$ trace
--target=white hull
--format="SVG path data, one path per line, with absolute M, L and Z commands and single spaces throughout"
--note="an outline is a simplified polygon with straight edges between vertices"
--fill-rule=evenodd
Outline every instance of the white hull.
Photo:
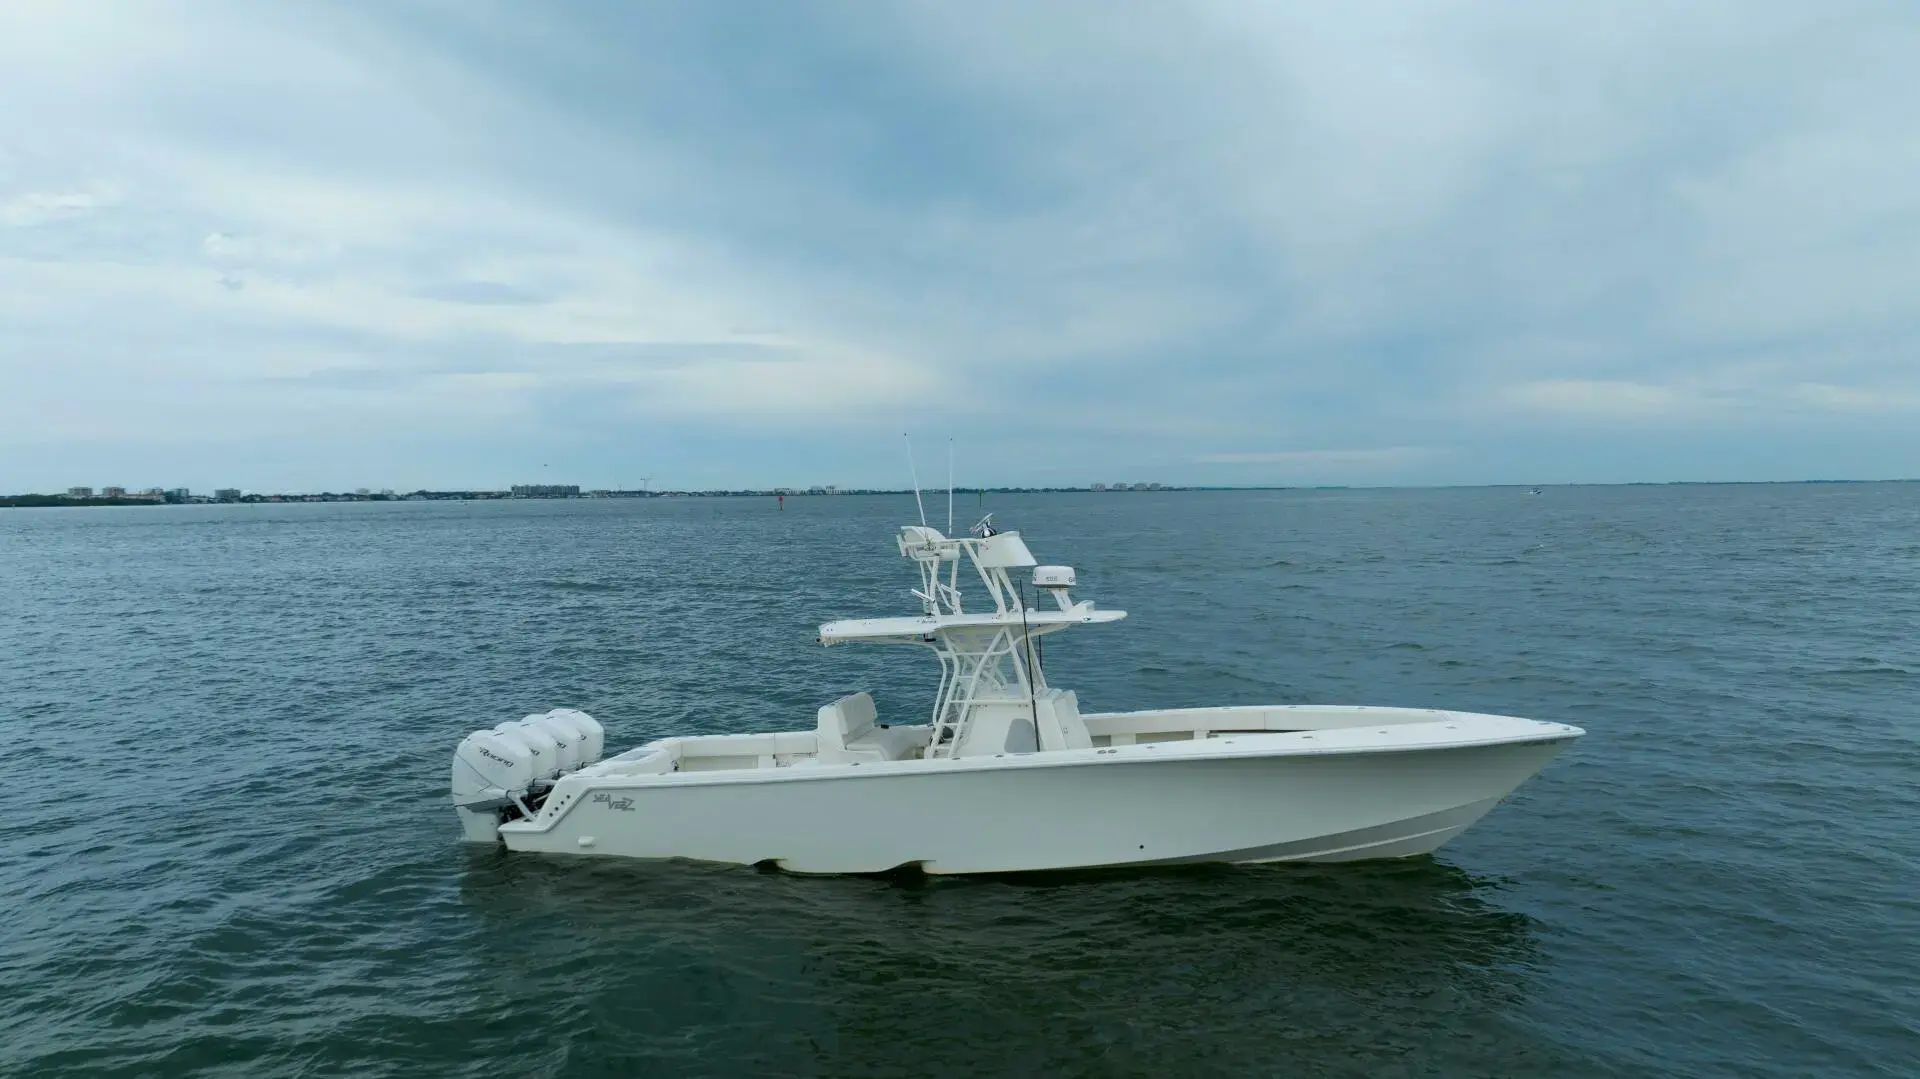
M 499 835 L 510 850 L 771 865 L 803 873 L 877 873 L 911 866 L 933 874 L 985 873 L 1196 862 L 1339 861 L 1429 853 L 1476 821 L 1582 733 L 1577 728 L 1502 717 L 1387 709 L 1299 711 L 1300 722 L 1358 715 L 1375 727 L 1338 726 L 1288 732 L 1217 730 L 1214 736 L 959 760 L 904 760 L 818 766 L 749 767 L 622 775 L 636 761 L 659 760 L 668 743 L 656 743 L 562 779 L 534 818 L 500 825 Z M 1183 716 L 1283 716 L 1289 709 L 1177 712 Z M 1125 726 L 1125 714 L 1088 718 L 1090 728 Z M 682 745 L 723 739 L 670 740 Z

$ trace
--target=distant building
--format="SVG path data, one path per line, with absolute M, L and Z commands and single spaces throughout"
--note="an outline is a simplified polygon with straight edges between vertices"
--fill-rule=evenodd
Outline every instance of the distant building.
M 542 484 L 538 485 L 516 485 L 511 488 L 511 496 L 515 498 L 569 498 L 580 497 L 581 489 L 578 485 L 559 485 Z
M 358 496 L 368 496 L 372 492 L 367 488 L 362 487 L 360 488 L 356 488 L 354 493 Z
M 1103 492 L 1108 489 L 1108 485 L 1104 483 L 1093 483 L 1091 489 L 1093 492 Z
M 240 489 L 228 488 L 214 490 L 214 497 L 216 501 L 225 502 L 236 502 L 240 500 L 242 493 Z
M 67 497 L 75 499 L 85 499 L 93 497 L 93 489 L 89 486 L 81 486 L 79 487 L 70 487 L 67 492 Z
M 101 489 L 100 497 L 111 499 L 121 499 L 127 497 L 127 492 L 123 487 L 113 486 L 109 486 Z
M 165 490 L 164 494 L 165 500 L 172 503 L 186 503 L 191 497 L 191 493 L 189 489 L 183 488 Z
M 1117 491 L 1126 491 L 1130 489 L 1130 484 L 1122 482 L 1111 485 L 1110 490 Z

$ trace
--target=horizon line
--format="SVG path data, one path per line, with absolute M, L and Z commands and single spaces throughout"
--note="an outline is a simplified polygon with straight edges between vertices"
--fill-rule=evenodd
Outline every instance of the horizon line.
M 0 508 L 24 508 L 12 504 L 25 499 L 57 506 L 62 503 L 142 504 L 243 504 L 268 500 L 405 501 L 421 495 L 440 500 L 541 501 L 660 497 L 869 497 L 870 496 L 904 496 L 916 493 L 914 488 L 840 488 L 817 485 L 811 487 L 589 488 L 574 484 L 510 485 L 508 488 L 417 488 L 404 491 L 392 488 L 352 488 L 343 490 L 259 491 L 239 488 L 215 488 L 212 493 L 194 494 L 187 488 L 141 488 L 123 496 L 101 496 L 95 488 L 69 488 L 89 491 L 85 496 L 65 492 L 25 492 L 0 496 Z M 1920 477 L 1777 479 L 1777 480 L 1680 480 L 1452 483 L 1452 484 L 1365 484 L 954 485 L 954 493 L 1010 493 L 1152 494 L 1182 492 L 1288 491 L 1289 490 L 1469 490 L 1502 488 L 1555 489 L 1642 486 L 1834 485 L 1835 484 L 1920 483 Z M 514 495 L 513 486 L 574 488 L 569 494 Z M 223 496 L 217 492 L 236 491 L 237 495 Z M 154 492 L 164 492 L 165 497 L 154 498 Z

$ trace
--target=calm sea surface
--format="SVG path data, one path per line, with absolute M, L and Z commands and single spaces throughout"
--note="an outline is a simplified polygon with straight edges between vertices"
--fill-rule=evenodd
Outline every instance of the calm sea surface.
M 512 856 L 462 845 L 446 798 L 451 749 L 468 730 L 560 705 L 589 709 L 619 748 L 666 733 L 808 728 L 820 702 L 871 687 L 886 715 L 916 717 L 929 705 L 935 665 L 911 650 L 817 647 L 819 620 L 912 609 L 890 530 L 913 514 L 906 497 L 724 500 L 0 510 L 0 1075 L 42 1076 L 1031 1075 L 1915 1076 L 1920 1073 L 1920 484 L 1715 487 L 988 496 L 997 524 L 1022 530 L 1041 559 L 1077 565 L 1084 594 L 1133 616 L 1053 639 L 1049 670 L 1091 709 L 1294 701 L 1439 706 L 1574 722 L 1590 734 L 1481 824 L 1431 859 L 1334 867 L 1251 867 L 989 879 L 806 878 L 747 869 Z

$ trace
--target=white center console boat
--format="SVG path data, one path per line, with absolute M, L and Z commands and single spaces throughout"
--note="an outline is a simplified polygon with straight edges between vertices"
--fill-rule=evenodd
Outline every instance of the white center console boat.
M 602 760 L 602 727 L 584 713 L 564 708 L 471 734 L 460 744 L 452 767 L 453 800 L 467 839 L 527 851 L 773 865 L 808 873 L 874 873 L 909 867 L 944 874 L 1206 862 L 1335 861 L 1428 854 L 1475 822 L 1584 732 L 1573 726 L 1510 717 L 1413 708 L 1293 705 L 1082 713 L 1075 692 L 1048 684 L 1035 641 L 1045 635 L 1125 617 L 1072 597 L 1073 569 L 1039 565 L 1017 532 L 994 532 L 988 520 L 960 539 L 919 524 L 900 528 L 897 549 L 920 573 L 918 615 L 829 622 L 819 628 L 820 643 L 872 642 L 916 645 L 932 651 L 943 672 L 929 723 L 884 723 L 868 693 L 853 694 L 820 708 L 813 730 L 664 738 Z M 1027 603 L 1015 574 L 1052 599 L 1051 605 Z M 979 585 L 977 610 L 963 607 L 962 580 Z

